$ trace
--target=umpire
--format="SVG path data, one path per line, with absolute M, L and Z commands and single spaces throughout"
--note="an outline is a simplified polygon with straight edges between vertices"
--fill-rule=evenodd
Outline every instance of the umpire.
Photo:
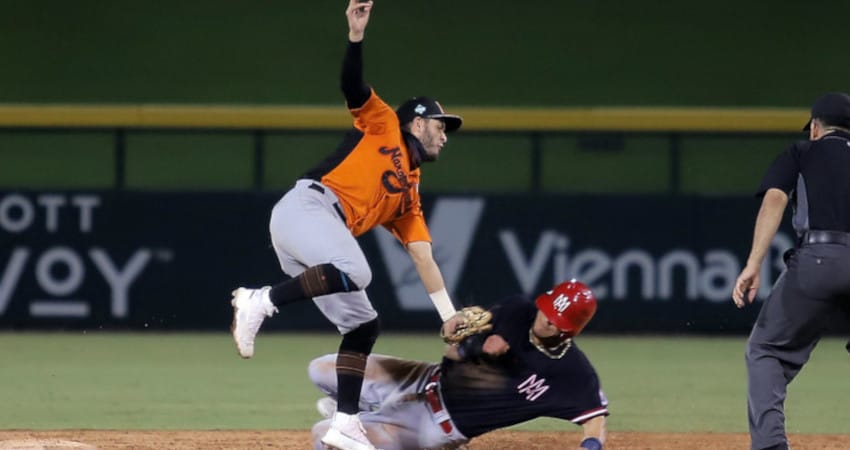
M 832 92 L 819 97 L 812 106 L 810 119 L 803 130 L 809 132 L 809 140 L 795 142 L 773 162 L 764 176 L 757 192 L 763 199 L 756 221 L 751 251 L 745 267 L 737 279 L 732 298 L 739 308 L 753 302 L 760 283 L 759 275 L 765 254 L 780 224 L 786 205 L 791 201 L 793 213 L 792 224 L 799 238 L 796 246 L 785 255 L 786 266 L 763 305 L 747 342 L 746 363 L 748 374 L 748 415 L 752 449 L 788 449 L 789 445 L 785 431 L 784 401 L 787 387 L 805 364 L 832 317 L 848 314 L 850 306 L 850 98 L 846 93 Z

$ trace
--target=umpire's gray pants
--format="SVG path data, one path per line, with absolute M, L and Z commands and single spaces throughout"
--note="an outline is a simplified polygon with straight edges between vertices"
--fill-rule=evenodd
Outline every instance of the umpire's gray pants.
M 784 404 L 787 386 L 803 367 L 832 317 L 844 313 L 850 298 L 850 247 L 837 244 L 810 244 L 797 249 L 789 259 L 787 268 L 782 274 L 762 307 L 747 343 L 746 352 L 746 364 L 748 372 L 748 415 L 752 449 L 762 449 L 786 443 Z

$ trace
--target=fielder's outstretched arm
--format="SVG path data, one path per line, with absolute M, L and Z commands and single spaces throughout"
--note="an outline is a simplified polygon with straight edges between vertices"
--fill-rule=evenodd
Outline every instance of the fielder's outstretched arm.
M 445 288 L 444 280 L 433 256 L 431 243 L 426 241 L 416 241 L 407 243 L 407 250 L 419 275 L 422 282 L 441 318 L 445 322 L 452 318 L 456 314 L 456 310 Z

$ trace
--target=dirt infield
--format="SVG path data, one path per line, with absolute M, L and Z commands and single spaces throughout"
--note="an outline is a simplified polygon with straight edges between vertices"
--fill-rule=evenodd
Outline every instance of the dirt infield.
M 84 430 L 38 431 L 10 430 L 0 432 L 0 449 L 52 450 L 67 449 L 204 449 L 265 449 L 298 450 L 312 449 L 308 431 L 270 431 L 194 431 Z M 749 442 L 746 434 L 692 433 L 624 433 L 611 433 L 605 449 L 678 450 L 685 448 L 696 449 L 747 449 Z M 542 450 L 576 448 L 581 437 L 578 433 L 499 431 L 474 439 L 469 446 L 470 450 Z M 795 450 L 808 449 L 850 449 L 850 435 L 792 435 L 792 446 Z

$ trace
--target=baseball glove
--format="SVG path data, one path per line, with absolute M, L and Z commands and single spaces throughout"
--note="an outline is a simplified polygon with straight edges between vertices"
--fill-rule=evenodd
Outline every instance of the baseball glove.
M 453 333 L 446 336 L 441 328 L 441 336 L 446 343 L 451 344 L 458 344 L 464 339 L 470 336 L 487 332 L 491 330 L 493 326 L 490 322 L 492 318 L 492 313 L 479 306 L 469 306 L 464 308 L 456 313 L 462 317 L 462 322 L 458 325 Z

